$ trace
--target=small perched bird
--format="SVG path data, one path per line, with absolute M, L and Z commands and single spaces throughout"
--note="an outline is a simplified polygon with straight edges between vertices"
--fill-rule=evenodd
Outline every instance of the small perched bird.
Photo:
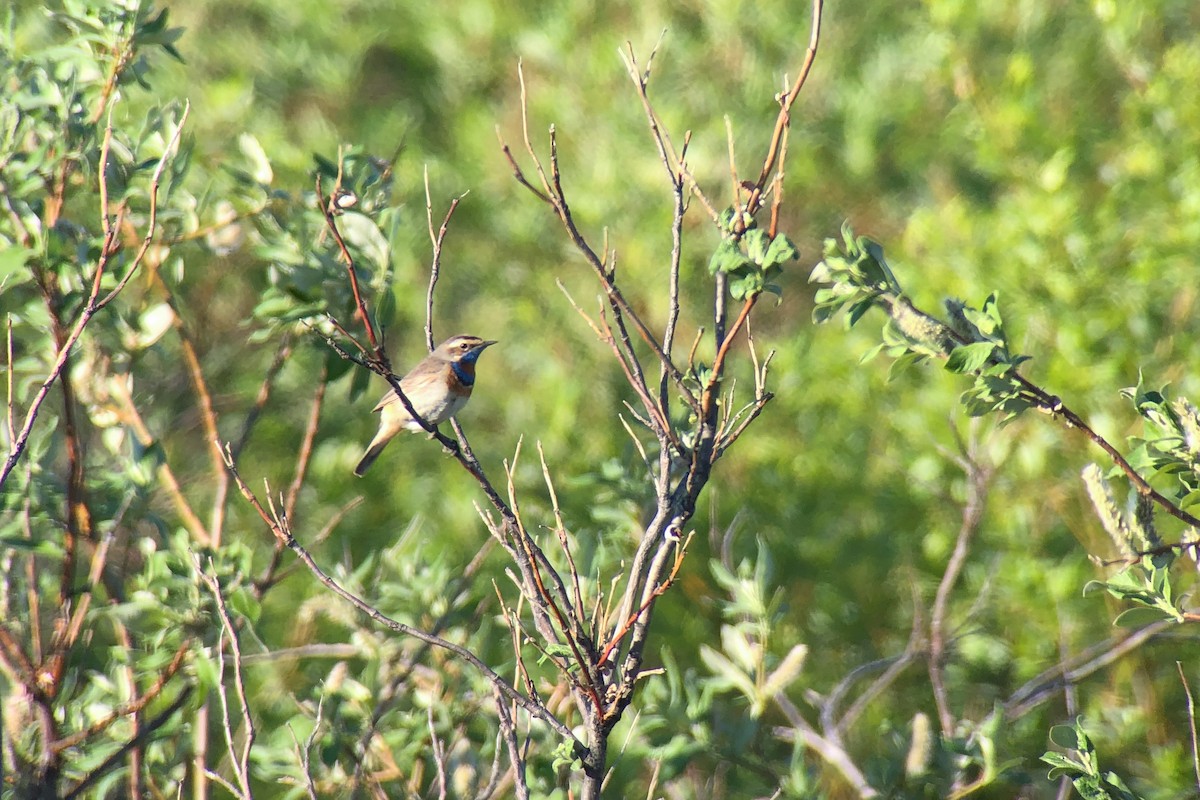
M 475 364 L 482 351 L 497 342 L 470 335 L 456 335 L 443 342 L 400 380 L 400 386 L 415 411 L 429 424 L 436 426 L 455 415 L 464 406 L 471 395 L 475 380 Z M 353 472 L 360 478 L 377 458 L 389 441 L 403 430 L 417 432 L 425 429 L 412 417 L 393 389 L 382 398 L 373 410 L 381 413 L 380 428 Z

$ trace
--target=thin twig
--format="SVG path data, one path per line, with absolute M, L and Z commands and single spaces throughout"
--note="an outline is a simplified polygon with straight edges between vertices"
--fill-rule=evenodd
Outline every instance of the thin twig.
M 296 554 L 319 582 L 373 620 L 396 633 L 414 638 L 453 653 L 478 670 L 502 695 L 545 723 L 560 736 L 582 747 L 569 728 L 535 702 L 519 693 L 469 650 L 455 643 L 392 619 L 333 580 L 315 561 L 306 549 L 294 539 L 287 519 L 269 514 L 241 477 L 232 461 L 227 459 L 226 464 L 239 491 L 268 527 L 272 534 Z
M 1153 488 L 1116 447 L 1090 427 L 1080 415 L 1065 404 L 1062 399 L 1035 384 L 1016 370 L 1012 370 L 1009 377 L 1021 387 L 1025 398 L 1032 406 L 1065 422 L 1067 427 L 1077 429 L 1104 452 L 1130 481 L 1139 494 L 1153 502 L 1165 511 L 1191 527 L 1200 528 L 1200 518 L 1184 510 Z M 957 345 L 967 345 L 973 342 L 952 327 L 915 306 L 907 297 L 896 294 L 878 297 L 879 304 L 893 318 L 898 314 L 911 314 L 935 326 L 940 333 Z M 948 350 L 939 356 L 944 359 L 948 356 Z M 1170 545 L 1167 549 L 1175 548 L 1180 545 Z
M 295 470 L 292 481 L 285 496 L 284 505 L 285 514 L 290 517 L 294 514 L 310 463 L 319 426 L 321 413 L 328 385 L 328 373 L 327 368 L 323 363 L 315 378 L 316 387 L 314 391 L 309 415 L 297 454 Z
M 809 76 L 817 53 L 820 37 L 823 9 L 823 0 L 813 0 L 812 23 L 809 42 L 799 74 L 790 92 L 783 98 L 768 152 L 755 187 L 747 203 L 747 209 L 752 215 L 756 211 L 769 176 L 781 151 L 791 116 L 791 109 Z
M 434 293 L 439 277 L 443 244 L 448 231 L 450 221 L 459 204 L 466 197 L 467 191 L 453 198 L 444 216 L 440 227 L 436 233 L 434 229 L 428 167 L 426 166 L 424 173 L 424 181 L 428 230 L 432 247 L 430 276 L 426 298 L 426 318 L 425 331 L 427 348 L 431 353 L 435 346 L 433 327 L 433 307 Z
M 856 765 L 848 752 L 843 748 L 819 733 L 807 722 L 793 703 L 781 693 L 774 699 L 791 727 L 774 729 L 774 735 L 786 741 L 802 740 L 806 748 L 812 750 L 840 774 L 851 786 L 858 797 L 865 800 L 879 796 L 879 792 L 872 787 L 861 769 Z
M 62 795 L 62 800 L 74 800 L 111 769 L 121 762 L 130 750 L 145 743 L 150 736 L 170 720 L 188 701 L 192 692 L 192 686 L 186 686 L 171 704 L 141 728 L 135 736 L 119 748 L 85 776 L 71 789 Z
M 582 254 L 600 280 L 608 298 L 618 315 L 615 322 L 620 330 L 624 333 L 624 319 L 628 318 L 641 338 L 649 345 L 662 366 L 671 376 L 685 401 L 695 408 L 696 401 L 691 391 L 683 382 L 683 376 L 646 325 L 628 302 L 615 283 L 613 274 L 608 268 L 604 259 L 598 256 L 577 227 L 563 192 L 557 161 L 557 146 L 553 126 L 550 133 L 551 153 L 551 167 L 554 183 L 549 180 L 529 136 L 526 91 L 523 71 L 519 66 L 518 71 L 521 93 L 522 131 L 526 149 L 542 184 L 542 191 L 534 190 L 539 198 L 551 205 L 576 249 Z M 521 184 L 532 189 L 508 147 L 501 139 L 503 151 L 515 176 Z M 636 364 L 636 359 L 629 350 L 632 359 Z
M 1178 623 L 1172 619 L 1149 624 L 1120 638 L 1111 638 L 1095 645 L 1076 655 L 1066 664 L 1059 663 L 1031 679 L 1006 698 L 1003 703 L 1006 719 L 1021 719 L 1032 709 L 1055 696 L 1064 684 L 1081 681 L 1113 663 Z
M 567 560 L 569 572 L 572 582 L 574 606 L 572 615 L 577 621 L 585 608 L 579 576 L 567 535 L 560 506 L 541 441 L 539 439 L 537 446 L 543 476 L 551 501 L 551 505 L 555 520 L 555 531 L 559 539 L 560 547 L 563 551 Z
M 207 529 L 184 495 L 180 484 L 166 458 L 159 465 L 157 473 L 160 484 L 167 494 L 194 542 L 201 547 L 209 547 L 211 543 Z M 109 388 L 119 407 L 121 421 L 130 427 L 143 448 L 150 448 L 156 440 L 140 413 L 133 399 L 132 392 L 132 375 L 118 376 L 109 381 Z
M 510 506 L 517 521 L 516 533 L 518 542 L 531 566 L 529 574 L 532 579 L 531 590 L 536 588 L 536 595 L 529 598 L 535 605 L 549 610 L 570 650 L 574 661 L 580 672 L 580 685 L 591 701 L 597 714 L 603 716 L 604 706 L 595 687 L 599 684 L 598 676 L 594 671 L 593 661 L 587 657 L 592 655 L 587 642 L 581 640 L 580 610 L 567 605 L 564 611 L 546 588 L 538 560 L 531 548 L 532 541 L 522 521 L 516 499 L 515 485 L 513 476 L 521 444 L 519 440 L 511 465 L 506 461 L 505 466 Z M 546 640 L 552 642 L 555 638 L 552 630 L 542 630 Z M 569 680 L 575 680 L 569 670 L 563 670 Z
M 173 311 L 174 326 L 179 337 L 185 367 L 194 388 L 201 419 L 205 432 L 216 488 L 214 492 L 208 529 L 209 547 L 220 548 L 228 489 L 228 477 L 223 467 L 222 454 L 218 444 L 219 430 L 215 405 L 192 337 L 184 323 L 174 297 L 163 280 L 162 286 L 167 292 L 167 300 Z
M 94 722 L 85 729 L 58 740 L 51 746 L 56 753 L 79 745 L 107 729 L 119 719 L 139 713 L 162 692 L 170 680 L 184 664 L 185 658 L 194 640 L 186 639 L 177 649 L 171 661 L 159 675 L 152 686 L 135 700 L 121 705 L 102 718 Z
M 339 174 L 332 194 L 328 198 L 323 194 L 322 175 L 318 172 L 315 180 L 316 196 L 318 207 L 325 219 L 327 228 L 331 233 L 340 250 L 351 286 L 357 310 L 362 322 L 375 357 L 386 364 L 386 354 L 377 336 L 366 307 L 365 301 L 359 287 L 355 262 L 337 225 L 336 218 L 338 210 L 336 199 L 342 190 L 341 183 L 342 160 L 339 155 Z
M 241 711 L 241 721 L 243 728 L 243 741 L 240 754 L 235 750 L 230 709 L 226 692 L 223 686 L 218 693 L 221 701 L 226 742 L 230 758 L 234 765 L 234 771 L 240 787 L 242 800 L 251 800 L 249 759 L 256 735 L 256 729 L 251 714 L 244 681 L 244 672 L 238 630 L 229 614 L 218 578 L 203 568 L 198 554 L 193 554 L 193 562 L 196 572 L 208 587 L 213 596 L 222 625 L 222 637 L 227 637 L 233 660 L 233 674 L 235 689 Z M 217 650 L 222 672 L 224 667 L 224 646 L 218 646 Z M 214 566 L 210 557 L 208 566 L 211 570 Z
M 430 736 L 430 755 L 435 765 L 439 800 L 445 800 L 447 793 L 446 745 L 437 734 L 433 711 L 433 703 L 427 709 L 427 725 Z
M 953 733 L 956 719 L 951 711 L 943 678 L 946 655 L 946 621 L 950 595 L 965 564 L 971 541 L 978 529 L 985 509 L 989 486 L 993 471 L 991 465 L 979 464 L 977 448 L 973 440 L 964 447 L 963 457 L 967 465 L 967 498 L 961 514 L 962 519 L 954 550 L 939 584 L 930 618 L 930 633 L 929 674 L 943 737 L 949 738 Z
M 612 636 L 600 655 L 598 663 L 602 664 L 606 663 L 613 652 L 655 600 L 663 595 L 674 583 L 681 567 L 693 534 L 689 533 L 682 543 L 676 541 L 675 559 L 670 573 L 661 583 L 657 583 L 648 591 L 641 605 L 634 613 L 629 615 L 622 625 Z
M 247 414 L 238 437 L 234 441 L 232 449 L 236 459 L 248 444 L 249 438 L 259 418 L 269 399 L 272 388 L 279 373 L 292 355 L 292 336 L 290 332 L 285 332 L 281 338 L 273 359 L 265 373 L 254 402 Z
M 1195 702 L 1181 662 L 1177 661 L 1176 664 L 1181 683 L 1184 689 L 1187 700 L 1188 715 L 1194 773 L 1196 778 L 1198 791 L 1200 788 L 1200 743 L 1198 743 Z
M 855 724 L 873 701 L 889 688 L 910 664 L 925 655 L 923 644 L 925 627 L 919 592 L 914 584 L 912 591 L 914 610 L 909 639 L 903 652 L 899 656 L 877 660 L 851 670 L 829 693 L 822 711 L 822 731 L 837 741 L 841 741 L 842 734 Z M 848 707 L 841 716 L 837 717 L 836 712 L 842 698 L 859 678 L 878 669 L 884 669 L 883 673 L 868 685 Z

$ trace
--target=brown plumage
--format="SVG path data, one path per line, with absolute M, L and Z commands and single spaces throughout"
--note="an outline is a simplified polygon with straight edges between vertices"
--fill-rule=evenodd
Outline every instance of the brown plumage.
M 415 411 L 428 423 L 435 426 L 454 416 L 465 405 L 471 394 L 474 384 L 476 362 L 482 351 L 497 342 L 469 335 L 456 335 L 446 340 L 400 379 L 400 386 Z M 380 428 L 353 472 L 360 478 L 376 459 L 390 440 L 404 430 L 415 432 L 425 430 L 410 414 L 393 389 L 389 391 L 373 409 L 381 413 Z

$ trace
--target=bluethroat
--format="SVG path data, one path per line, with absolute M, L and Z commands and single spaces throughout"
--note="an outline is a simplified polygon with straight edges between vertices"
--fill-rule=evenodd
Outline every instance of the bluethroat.
M 475 380 L 475 364 L 483 350 L 497 342 L 470 335 L 456 335 L 446 340 L 400 379 L 400 386 L 416 413 L 430 424 L 436 426 L 450 418 L 463 408 L 471 395 Z M 353 472 L 360 478 L 377 458 L 389 441 L 402 431 L 418 432 L 425 429 L 411 416 L 393 389 L 382 398 L 372 411 L 381 412 L 380 428 Z

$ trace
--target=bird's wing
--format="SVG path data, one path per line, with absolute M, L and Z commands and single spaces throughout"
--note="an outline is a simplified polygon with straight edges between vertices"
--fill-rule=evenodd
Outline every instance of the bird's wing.
M 373 413 L 379 412 L 386 406 L 391 403 L 398 401 L 399 398 L 394 389 L 390 389 L 380 400 L 373 409 Z

